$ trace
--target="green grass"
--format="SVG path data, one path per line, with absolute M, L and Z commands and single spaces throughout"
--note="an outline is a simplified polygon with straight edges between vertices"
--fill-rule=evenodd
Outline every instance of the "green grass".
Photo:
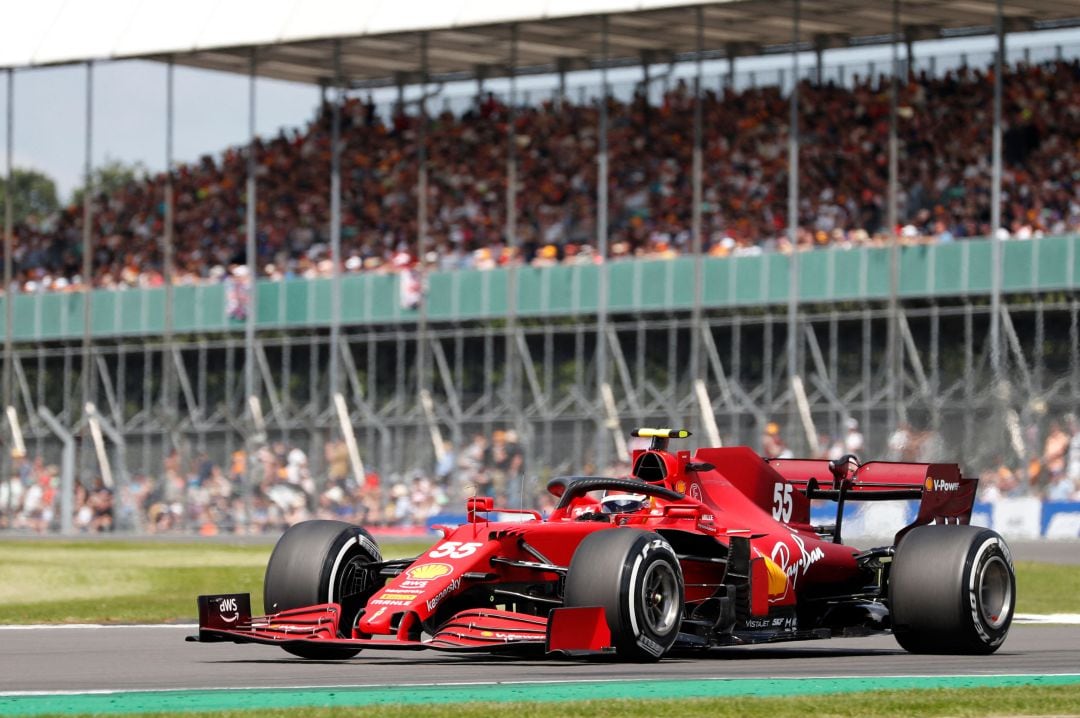
M 1080 566 L 1069 566 L 1023 561 L 1015 564 L 1017 576 L 1017 611 L 1024 613 L 1080 613 Z
M 212 543 L 140 543 L 81 541 L 66 542 L 0 541 L 0 624 L 43 623 L 122 623 L 191 621 L 196 615 L 196 595 L 212 593 L 252 593 L 254 612 L 261 609 L 262 578 L 272 547 L 268 545 L 240 546 Z M 384 547 L 388 557 L 414 556 L 429 543 L 390 544 Z
M 195 596 L 206 593 L 251 592 L 254 610 L 259 612 L 263 572 L 272 547 L 268 545 L 238 546 L 213 543 L 139 543 L 80 541 L 65 542 L 5 541 L 0 542 L 0 623 L 82 623 L 191 621 L 195 615 Z M 1028 613 L 1064 613 L 1080 611 L 1080 567 L 1018 562 L 1018 611 Z M 430 542 L 391 543 L 384 547 L 387 556 L 400 557 L 415 555 L 427 548 Z
M 431 718 L 488 718 L 512 713 L 516 718 L 545 718 L 617 716 L 621 718 L 656 718 L 666 716 L 681 718 L 802 718 L 809 716 L 816 718 L 922 718 L 984 716 L 1080 716 L 1080 686 L 1011 688 L 945 689 L 918 691 L 877 691 L 870 693 L 774 698 L 732 697 L 706 699 L 589 701 L 541 703 L 479 703 L 432 705 L 375 706 L 360 708 L 308 708 L 275 710 L 212 712 L 181 712 L 137 714 L 159 718 L 191 718 L 195 716 L 218 716 L 232 718 L 342 718 L 360 715 L 372 718 L 412 718 L 419 715 Z

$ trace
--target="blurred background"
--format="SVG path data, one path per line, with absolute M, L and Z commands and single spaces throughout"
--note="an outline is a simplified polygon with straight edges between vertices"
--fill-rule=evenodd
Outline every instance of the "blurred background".
M 357 521 L 387 534 L 413 535 L 463 515 L 464 496 L 493 495 L 502 506 L 550 507 L 544 484 L 555 475 L 627 475 L 631 428 L 647 424 L 694 431 L 686 446 L 747 444 L 765 455 L 956 463 L 981 481 L 975 520 L 1017 537 L 1080 537 L 1080 1 L 902 0 L 868 4 L 845 0 L 537 3 L 507 9 L 485 0 L 379 3 L 229 1 L 171 7 L 113 0 L 100 3 L 0 3 L 0 120 L 4 141 L 3 452 L 0 529 L 6 533 L 272 534 L 312 516 Z

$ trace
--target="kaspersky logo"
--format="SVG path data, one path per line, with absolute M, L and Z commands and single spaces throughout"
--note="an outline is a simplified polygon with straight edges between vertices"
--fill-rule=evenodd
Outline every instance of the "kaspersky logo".
M 407 569 L 406 574 L 411 580 L 429 580 L 445 576 L 451 574 L 453 570 L 451 566 L 441 563 L 431 563 Z
M 924 486 L 926 491 L 956 491 L 959 487 L 959 482 L 950 482 L 938 479 L 934 479 L 928 477 L 925 482 Z

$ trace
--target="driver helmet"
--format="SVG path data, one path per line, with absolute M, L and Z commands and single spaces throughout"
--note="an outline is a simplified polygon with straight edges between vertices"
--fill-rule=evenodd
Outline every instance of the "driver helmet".
M 603 497 L 600 502 L 600 509 L 602 514 L 619 514 L 636 512 L 644 508 L 647 498 L 644 494 L 627 494 L 612 494 Z

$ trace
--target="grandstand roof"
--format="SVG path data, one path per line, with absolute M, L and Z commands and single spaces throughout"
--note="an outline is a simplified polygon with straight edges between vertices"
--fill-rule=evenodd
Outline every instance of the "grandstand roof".
M 696 6 L 704 7 L 705 45 L 712 56 L 759 54 L 790 49 L 792 0 L 364 0 L 186 0 L 180 3 L 151 0 L 96 0 L 92 3 L 63 0 L 0 0 L 0 67 L 25 67 L 110 59 L 173 59 L 177 64 L 242 73 L 250 70 L 251 47 L 259 48 L 258 75 L 312 84 L 331 78 L 335 43 L 341 42 L 344 75 L 354 84 L 384 84 L 415 80 L 420 67 L 422 36 L 427 38 L 430 78 L 437 80 L 506 74 L 511 25 L 518 26 L 518 71 L 527 73 L 594 66 L 601 55 L 601 15 L 609 16 L 609 61 L 614 65 L 667 60 L 693 52 L 696 47 Z M 892 30 L 891 2 L 856 0 L 802 0 L 801 21 L 804 49 L 855 46 L 890 41 Z M 901 25 L 913 40 L 992 32 L 997 0 L 901 0 Z M 1008 32 L 1080 25 L 1080 0 L 1003 0 Z

